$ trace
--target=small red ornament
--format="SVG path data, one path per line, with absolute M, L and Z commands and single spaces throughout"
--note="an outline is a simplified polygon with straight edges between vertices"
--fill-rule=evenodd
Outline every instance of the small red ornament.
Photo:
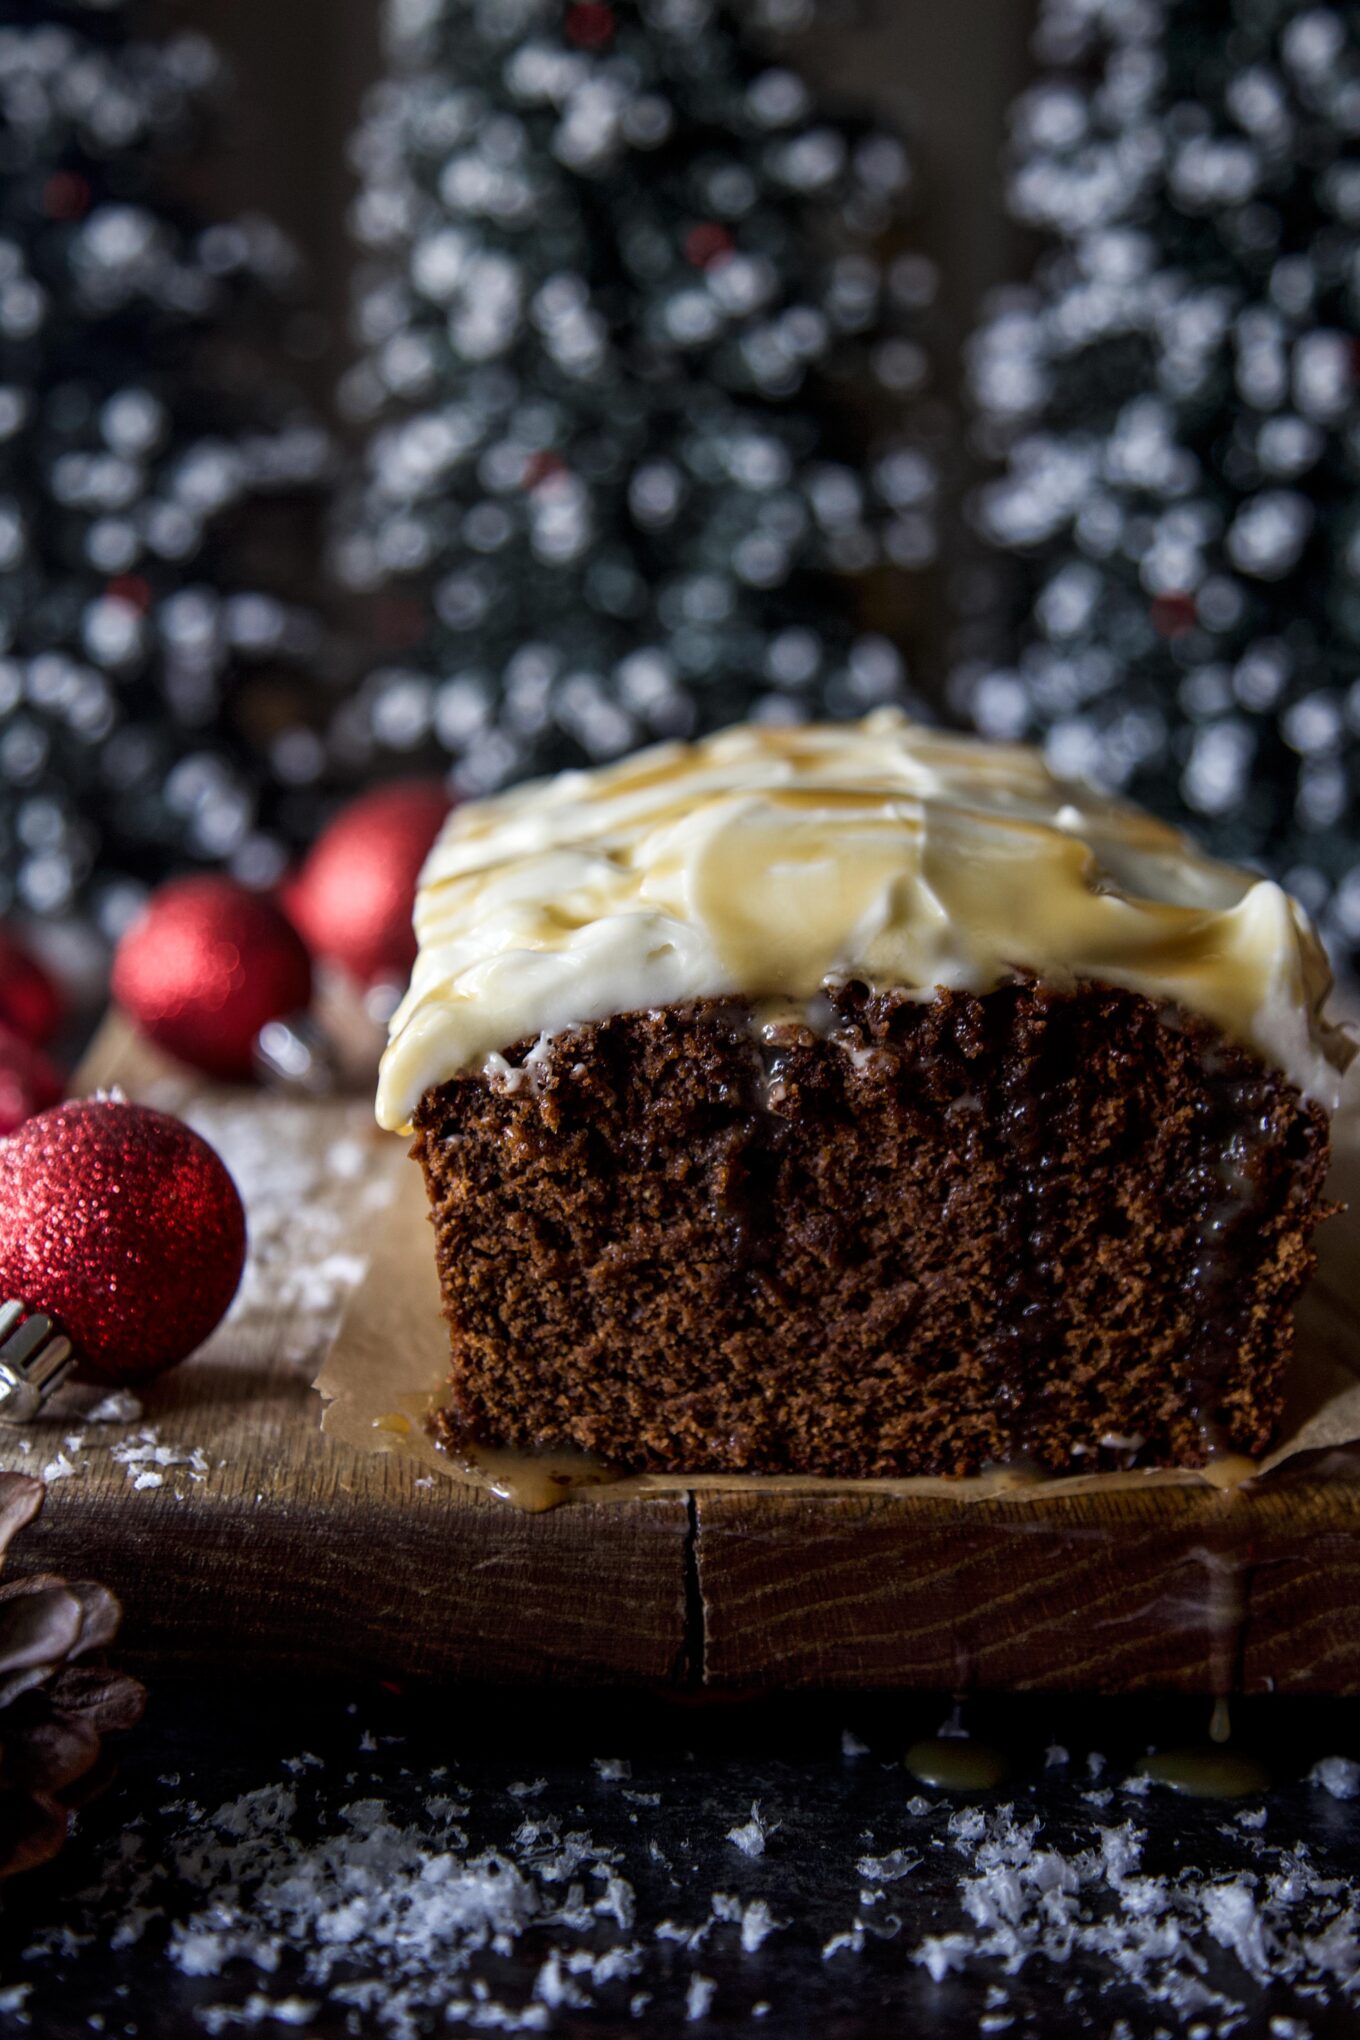
M 733 254 L 735 245 L 732 235 L 717 222 L 704 222 L 690 229 L 684 239 L 684 252 L 687 261 L 696 268 L 705 269 L 718 267 Z
M 91 196 L 91 186 L 85 178 L 74 172 L 57 172 L 48 179 L 43 192 L 43 210 L 50 219 L 65 221 L 74 221 L 83 218 L 89 207 Z
M 548 450 L 540 450 L 532 455 L 525 461 L 521 479 L 522 486 L 531 492 L 549 483 L 558 482 L 568 474 L 567 465 L 560 456 Z
M 0 1022 L 35 1046 L 44 1047 L 57 1032 L 64 1017 L 64 1001 L 52 977 L 17 936 L 0 924 Z
M 46 1055 L 21 1035 L 0 1023 L 0 1139 L 6 1137 L 36 1114 L 48 1109 L 60 1101 L 65 1087 L 60 1073 Z
M 1172 593 L 1155 598 L 1150 607 L 1150 617 L 1154 628 L 1163 638 L 1176 638 L 1194 629 L 1199 617 L 1194 596 L 1186 593 Z
M 201 1344 L 225 1313 L 239 1284 L 245 1258 L 246 1222 L 236 1186 L 216 1152 L 184 1123 L 144 1106 L 98 1098 L 71 1103 L 33 1118 L 0 1146 L 0 1298 L 12 1298 L 55 1319 L 87 1366 L 102 1377 L 122 1381 L 147 1380 L 171 1367 Z
M 337 966 L 362 985 L 405 983 L 417 951 L 412 919 L 418 875 L 452 803 L 438 780 L 412 780 L 386 785 L 351 802 L 322 833 L 286 894 L 286 909 L 314 955 Z
M 105 595 L 123 603 L 143 614 L 150 610 L 153 600 L 153 591 L 148 581 L 141 575 L 126 574 L 112 577 L 105 585 Z
M 222 877 L 203 876 L 173 881 L 159 890 L 119 943 L 112 974 L 113 996 L 149 1039 L 185 1063 L 215 1077 L 238 1081 L 251 1076 L 256 1039 L 267 1023 L 304 1013 L 311 999 L 311 962 L 295 928 L 274 901 Z
M 579 48 L 589 49 L 606 47 L 614 38 L 616 23 L 612 9 L 600 0 L 577 0 L 577 4 L 570 5 L 567 10 L 564 25 L 567 39 Z

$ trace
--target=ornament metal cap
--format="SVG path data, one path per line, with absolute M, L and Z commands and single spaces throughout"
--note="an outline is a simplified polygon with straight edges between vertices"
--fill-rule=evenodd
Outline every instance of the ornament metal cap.
M 276 1089 L 311 1096 L 332 1095 L 338 1087 L 339 1071 L 334 1047 L 325 1032 L 306 1014 L 297 1013 L 267 1022 L 254 1041 L 253 1060 L 257 1076 Z
M 0 1423 L 25 1423 L 33 1418 L 68 1375 L 75 1361 L 71 1343 L 52 1318 L 41 1312 L 31 1311 L 21 1302 L 11 1299 L 0 1302 Z

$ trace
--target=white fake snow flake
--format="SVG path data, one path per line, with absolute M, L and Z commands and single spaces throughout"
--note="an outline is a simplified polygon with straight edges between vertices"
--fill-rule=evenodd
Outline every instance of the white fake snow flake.
M 197 2016 L 209 2034 L 217 2035 L 231 2028 L 257 2027 L 267 2022 L 299 2028 L 311 2022 L 320 2006 L 315 2002 L 295 1997 L 274 2000 L 261 1993 L 253 1993 L 240 2008 L 227 2005 L 207 2006 Z
M 741 1944 L 744 1952 L 751 1953 L 758 1951 L 770 1934 L 781 1930 L 788 1923 L 776 1921 L 766 1901 L 758 1898 L 744 1906 L 741 1913 Z
M 717 1985 L 713 1979 L 694 1972 L 690 1979 L 686 1995 L 686 2021 L 695 2022 L 707 2017 L 716 1994 Z
M 824 1945 L 821 1952 L 823 1961 L 828 1960 L 843 1952 L 861 1953 L 865 1940 L 863 1928 L 857 1924 L 853 1929 L 832 1936 Z
M 735 1895 L 715 1892 L 710 1902 L 710 1919 L 687 1936 L 687 1944 L 692 1948 L 701 1945 L 714 1925 L 720 1922 L 739 1926 L 741 1947 L 744 1953 L 756 1953 L 770 1934 L 784 1929 L 790 1923 L 775 1919 L 765 1899 L 756 1899 L 745 1903 Z
M 727 1830 L 727 1837 L 746 1857 L 757 1858 L 764 1854 L 768 1834 L 774 1832 L 763 1819 L 758 1803 L 752 1803 L 749 1821 Z
M 856 1870 L 861 1877 L 878 1882 L 890 1882 L 904 1877 L 920 1863 L 919 1856 L 908 1856 L 903 1849 L 897 1849 L 880 1858 L 865 1856 L 856 1863 Z
M 973 1950 L 973 1944 L 968 1936 L 956 1933 L 943 1936 L 928 1936 L 921 1942 L 912 1959 L 926 1968 L 933 1981 L 938 1982 L 952 1971 L 961 1970 L 966 1964 L 969 1955 Z
M 1343 1757 L 1333 1756 L 1318 1761 L 1309 1774 L 1309 1782 L 1320 1786 L 1337 1799 L 1350 1799 L 1360 1796 L 1360 1763 Z
M 143 1406 L 136 1395 L 127 1390 L 115 1390 L 103 1396 L 85 1416 L 84 1422 L 96 1424 L 132 1423 L 139 1420 L 143 1413 Z
M 108 1448 L 110 1459 L 124 1467 L 134 1491 L 162 1486 L 164 1473 L 170 1470 L 182 1470 L 192 1482 L 205 1478 L 210 1468 L 206 1454 L 200 1446 L 177 1446 L 162 1441 L 158 1426 L 144 1426 L 131 1438 L 113 1442 Z

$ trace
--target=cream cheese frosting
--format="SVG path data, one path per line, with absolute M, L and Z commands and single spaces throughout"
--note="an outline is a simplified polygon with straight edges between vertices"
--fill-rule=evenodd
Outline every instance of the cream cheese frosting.
M 804 999 L 847 977 L 930 995 L 937 987 L 985 992 L 1021 973 L 1053 982 L 1100 981 L 1180 1004 L 1253 1049 L 1327 1110 L 1335 1109 L 1351 1045 L 1322 1016 L 1331 976 L 1307 917 L 1276 883 L 1205 857 L 1188 838 L 1134 807 L 1054 778 L 1034 749 L 990 744 L 918 726 L 890 709 L 853 724 L 733 727 L 695 745 L 663 744 L 599 770 L 566 773 L 453 811 L 423 870 L 414 916 L 420 952 L 382 1064 L 376 1111 L 383 1126 L 405 1130 L 429 1086 L 482 1069 L 509 1046 L 621 1013 L 703 998 Z

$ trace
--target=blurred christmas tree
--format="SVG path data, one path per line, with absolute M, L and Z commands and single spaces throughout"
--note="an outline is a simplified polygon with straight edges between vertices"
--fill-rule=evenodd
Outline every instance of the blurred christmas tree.
M 935 473 L 920 396 L 928 371 L 918 329 L 934 288 L 930 267 L 901 240 L 900 211 L 911 168 L 895 136 L 827 118 L 804 81 L 765 52 L 763 31 L 803 23 L 815 7 L 687 0 L 388 0 L 389 76 L 373 93 L 358 140 L 358 238 L 373 259 L 356 300 L 361 357 L 342 394 L 369 437 L 365 482 L 337 545 L 341 581 L 374 601 L 382 665 L 343 717 L 339 740 L 353 759 L 434 750 L 453 758 L 455 781 L 472 790 L 756 713 L 849 715 L 905 693 L 903 660 L 883 629 L 884 589 L 932 558 Z
M 296 260 L 278 230 L 259 218 L 205 225 L 183 201 L 185 172 L 222 78 L 216 52 L 197 34 L 142 40 L 138 8 L 121 0 L 0 0 L 0 911 L 89 915 L 113 934 L 142 889 L 173 866 L 223 862 L 259 883 L 276 875 L 294 784 L 317 770 L 319 747 L 298 718 L 317 625 L 276 598 L 260 566 L 295 564 L 290 517 L 271 524 L 262 500 L 291 498 L 315 484 L 328 459 L 324 434 L 271 386 L 267 365 L 294 289 Z
M 1057 767 L 1121 787 L 1192 827 L 1224 855 L 1254 861 L 1286 881 L 1318 915 L 1339 956 L 1360 946 L 1360 439 L 1360 250 L 1360 14 L 1354 5 L 1301 7 L 1293 0 L 1042 0 L 1039 33 L 1042 78 L 1017 106 L 1009 192 L 1016 217 L 1053 238 L 1029 289 L 1002 297 L 975 342 L 971 367 L 984 451 L 1005 464 L 977 506 L 986 538 L 1022 560 L 1022 655 L 975 637 L 954 683 L 956 706 L 991 735 L 1042 738 Z

